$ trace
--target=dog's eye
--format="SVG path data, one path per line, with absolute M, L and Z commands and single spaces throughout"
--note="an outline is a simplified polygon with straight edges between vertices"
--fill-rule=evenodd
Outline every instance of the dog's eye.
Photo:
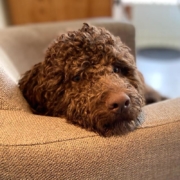
M 80 77 L 81 76 L 77 75 L 73 77 L 72 80 L 72 81 L 76 82 L 80 81 Z
M 117 66 L 113 66 L 113 72 L 116 73 L 126 76 L 127 76 L 129 72 L 128 68 L 124 67 L 121 67 L 121 68 Z
M 119 67 L 115 66 L 113 68 L 113 72 L 116 73 L 120 73 L 121 71 L 121 69 Z

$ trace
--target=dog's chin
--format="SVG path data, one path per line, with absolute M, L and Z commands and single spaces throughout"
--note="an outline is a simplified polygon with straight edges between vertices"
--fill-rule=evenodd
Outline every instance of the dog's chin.
M 126 117 L 123 117 L 123 115 L 118 115 L 114 120 L 114 124 L 113 122 L 111 126 L 110 124 L 110 127 L 106 129 L 104 136 L 112 136 L 123 135 L 128 133 L 134 130 L 138 127 L 140 123 L 139 118 L 138 118 L 140 113 L 138 113 L 133 115 L 129 115 L 127 116 L 126 114 Z
M 129 114 L 128 116 L 127 113 L 125 118 L 123 114 L 116 114 L 112 116 L 112 117 L 108 119 L 108 116 L 107 118 L 109 123 L 106 122 L 103 126 L 103 122 L 102 124 L 102 128 L 101 128 L 98 129 L 98 133 L 103 136 L 107 137 L 111 136 L 115 136 L 124 135 L 134 130 L 138 127 L 140 123 L 139 118 L 140 112 L 137 113 L 132 115 Z M 99 129 L 101 129 L 101 131 L 99 131 Z
M 86 117 L 82 118 L 82 115 L 80 119 L 85 119 L 82 121 L 74 121 L 75 124 L 80 126 L 88 130 L 93 131 L 97 133 L 102 136 L 106 137 L 113 136 L 123 135 L 127 133 L 136 129 L 140 123 L 138 118 L 140 114 L 141 110 L 142 109 L 137 108 L 135 112 L 135 109 L 131 109 L 123 113 L 112 113 L 108 111 L 103 108 L 101 110 L 100 108 L 93 111 L 87 115 L 86 113 Z
M 85 123 L 82 121 L 81 120 L 77 121 L 78 118 L 76 118 L 75 118 L 76 120 L 72 121 L 72 117 L 68 122 L 81 127 L 89 131 L 92 131 L 97 133 L 101 136 L 106 137 L 115 136 L 119 136 L 124 135 L 136 129 L 140 124 L 141 123 L 139 119 L 140 112 L 133 116 L 130 116 L 124 117 L 120 115 L 108 115 L 104 114 L 102 118 L 102 114 L 99 116 L 94 117 L 94 119 L 89 119 L 89 117 L 86 117 L 86 121 L 87 119 L 88 123 Z M 91 124 L 88 122 L 92 122 L 92 124 Z M 80 120 L 81 119 L 83 118 L 79 118 Z

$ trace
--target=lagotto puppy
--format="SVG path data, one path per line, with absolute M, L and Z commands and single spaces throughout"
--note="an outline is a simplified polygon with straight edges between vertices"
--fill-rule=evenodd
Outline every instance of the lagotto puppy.
M 48 49 L 44 61 L 35 65 L 31 70 L 27 71 L 19 82 L 19 87 L 28 103 L 29 103 L 34 113 L 44 115 L 61 117 L 65 117 L 67 121 L 105 136 L 117 135 L 126 133 L 136 128 L 139 122 L 138 118 L 145 101 L 145 95 L 147 102 L 149 96 L 145 93 L 147 89 L 142 76 L 137 69 L 133 56 L 130 54 L 130 50 L 126 45 L 122 43 L 119 37 L 115 37 L 108 31 L 103 28 L 98 28 L 84 23 L 83 27 L 80 30 L 68 32 L 58 37 Z M 161 100 L 161 96 L 155 92 L 157 97 L 153 100 L 153 94 L 151 97 L 152 101 Z

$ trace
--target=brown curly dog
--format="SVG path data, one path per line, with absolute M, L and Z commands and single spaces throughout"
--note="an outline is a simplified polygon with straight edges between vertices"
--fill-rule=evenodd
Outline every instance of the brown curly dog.
M 146 88 L 142 75 L 137 70 L 133 56 L 130 53 L 130 49 L 122 43 L 119 37 L 115 37 L 109 32 L 103 28 L 98 28 L 84 23 L 83 27 L 80 30 L 68 32 L 58 37 L 55 41 L 48 49 L 46 53 L 45 60 L 35 65 L 31 70 L 27 71 L 19 82 L 19 86 L 25 98 L 31 106 L 33 112 L 37 114 L 52 116 L 65 117 L 67 121 L 80 126 L 88 130 L 96 132 L 104 136 L 118 135 L 126 133 L 136 128 L 139 123 L 138 117 L 144 104 L 144 100 Z M 161 96 L 155 92 L 157 96 L 155 100 L 161 100 Z

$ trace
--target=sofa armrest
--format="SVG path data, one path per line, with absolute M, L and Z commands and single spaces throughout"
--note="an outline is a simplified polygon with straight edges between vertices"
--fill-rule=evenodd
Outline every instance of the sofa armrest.
M 180 155 L 179 151 L 180 147 L 180 115 L 179 111 L 180 107 L 180 98 L 172 100 L 165 101 L 153 105 L 144 107 L 142 117 L 145 121 L 140 128 L 135 131 L 124 136 L 113 137 L 107 138 L 101 137 L 94 133 L 66 123 L 64 119 L 58 118 L 40 116 L 34 115 L 28 112 L 3 110 L 0 111 L 0 163 L 0 177 L 3 179 L 132 179 L 136 180 L 143 179 L 156 179 L 161 180 L 178 179 L 180 176 Z
M 0 110 L 9 110 L 16 111 L 16 110 L 20 111 L 24 111 L 31 112 L 30 108 L 28 104 L 22 95 L 22 94 L 16 83 L 8 76 L 8 74 L 2 66 L 0 62 Z M 0 117 L 1 119 L 1 115 Z

